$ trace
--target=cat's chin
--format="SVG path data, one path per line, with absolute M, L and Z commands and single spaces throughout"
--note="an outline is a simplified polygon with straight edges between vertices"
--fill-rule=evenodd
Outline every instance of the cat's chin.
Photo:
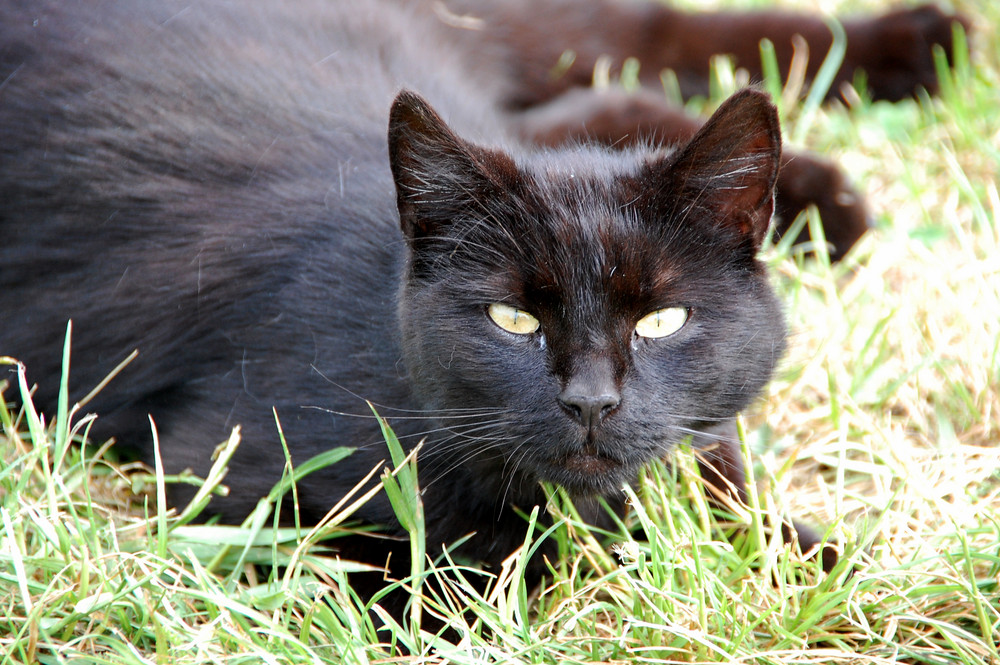
M 590 476 L 605 476 L 610 473 L 614 473 L 620 469 L 620 464 L 616 461 L 604 456 L 597 454 L 581 453 L 569 456 L 564 460 L 563 465 L 564 469 L 571 474 L 578 475 L 585 477 Z
M 604 455 L 579 452 L 551 461 L 541 475 L 547 480 L 557 483 L 573 494 L 602 494 L 619 489 L 621 485 L 628 482 L 633 474 L 633 470 L 618 460 Z

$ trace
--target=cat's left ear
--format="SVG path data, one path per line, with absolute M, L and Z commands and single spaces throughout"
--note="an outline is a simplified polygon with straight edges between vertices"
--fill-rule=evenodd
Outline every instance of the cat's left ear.
M 458 219 L 467 218 L 471 211 L 487 212 L 489 203 L 504 199 L 516 179 L 517 170 L 511 158 L 503 153 L 475 146 L 458 137 L 438 114 L 420 96 L 404 90 L 394 99 L 389 116 L 388 139 L 390 165 L 395 181 L 401 228 L 408 239 L 441 235 L 447 232 L 446 227 Z
M 766 94 L 752 89 L 746 89 L 736 93 L 726 100 L 692 139 L 675 153 L 652 166 L 655 176 L 666 180 L 667 190 L 659 188 L 659 196 L 667 194 L 673 199 L 669 205 L 675 213 L 693 219 L 692 215 L 736 232 L 758 249 L 766 234 L 774 208 L 774 188 L 780 166 L 781 146 L 780 126 L 776 109 Z

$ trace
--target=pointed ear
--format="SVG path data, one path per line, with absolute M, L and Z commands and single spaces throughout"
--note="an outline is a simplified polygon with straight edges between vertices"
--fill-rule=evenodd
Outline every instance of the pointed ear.
M 687 144 L 665 160 L 666 176 L 670 182 L 670 194 L 678 198 L 677 203 L 683 211 L 704 210 L 716 225 L 734 230 L 758 249 L 766 233 L 774 208 L 773 191 L 780 165 L 781 145 L 780 127 L 776 110 L 766 94 L 746 88 L 727 99 Z
M 484 210 L 489 204 L 509 191 L 516 176 L 516 167 L 507 155 L 475 146 L 459 138 L 444 121 L 420 96 L 404 90 L 395 99 L 389 112 L 388 141 L 390 165 L 395 183 L 401 228 L 408 239 L 443 234 L 444 226 L 477 210 Z

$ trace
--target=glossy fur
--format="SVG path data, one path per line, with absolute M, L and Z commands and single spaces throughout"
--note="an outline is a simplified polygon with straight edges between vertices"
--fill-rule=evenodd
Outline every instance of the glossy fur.
M 741 492 L 742 473 L 732 447 L 731 418 L 755 399 L 783 353 L 782 316 L 756 255 L 775 205 L 771 192 L 802 172 L 781 167 L 778 119 L 765 95 L 739 92 L 703 127 L 679 124 L 674 137 L 692 140 L 670 150 L 642 140 L 616 150 L 566 140 L 582 108 L 554 114 L 519 97 L 515 49 L 502 36 L 520 34 L 516 20 L 495 17 L 473 54 L 466 25 L 416 2 L 147 2 L 3 0 L 0 17 L 0 354 L 21 358 L 39 387 L 38 405 L 51 412 L 67 318 L 74 324 L 71 394 L 78 400 L 135 348 L 140 356 L 89 405 L 100 415 L 93 432 L 149 457 L 149 413 L 156 422 L 168 473 L 207 470 L 214 446 L 241 424 L 244 442 L 230 466 L 230 496 L 215 499 L 209 509 L 227 522 L 242 519 L 279 478 L 285 461 L 271 411 L 276 408 L 295 464 L 335 446 L 358 446 L 350 459 L 305 478 L 297 491 L 304 522 L 315 521 L 388 454 L 365 400 L 375 403 L 409 447 L 425 441 L 419 460 L 431 551 L 475 531 L 464 554 L 495 566 L 523 539 L 523 521 L 515 513 L 541 500 L 538 480 L 562 483 L 589 509 L 596 494 L 615 499 L 640 466 L 692 434 Z M 634 334 L 637 319 L 661 307 L 687 307 L 688 323 L 670 338 L 650 340 Z M 541 321 L 539 333 L 518 337 L 493 325 L 485 309 L 495 301 L 523 308 Z M 388 501 L 379 494 L 357 517 L 399 535 Z M 346 543 L 344 554 L 382 564 L 387 549 L 381 540 Z M 864 228 L 863 202 L 843 215 L 844 251 Z M 807 203 L 830 193 L 804 187 Z M 625 113 L 616 131 L 637 127 Z M 840 171 L 824 163 L 821 173 L 839 179 Z

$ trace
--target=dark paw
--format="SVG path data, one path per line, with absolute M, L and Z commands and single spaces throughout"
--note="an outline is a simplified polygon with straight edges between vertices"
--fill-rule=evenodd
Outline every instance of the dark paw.
M 811 204 L 816 206 L 820 214 L 831 259 L 839 260 L 872 225 L 864 198 L 852 185 L 837 165 L 813 155 L 787 151 L 783 156 L 781 169 L 776 186 L 776 229 L 779 237 L 786 232 L 798 214 Z M 809 232 L 807 227 L 795 241 L 802 242 L 810 240 Z
M 972 25 L 965 17 L 955 14 L 947 14 L 935 5 L 923 5 L 918 7 L 896 10 L 874 19 L 845 22 L 848 38 L 848 49 L 844 64 L 845 74 L 850 76 L 856 67 L 865 71 L 870 95 L 873 99 L 895 101 L 914 96 L 922 88 L 933 94 L 939 89 L 933 58 L 933 46 L 940 45 L 951 60 L 953 49 L 953 25 L 959 23 L 967 33 Z
M 824 543 L 819 535 L 811 528 L 804 525 L 797 521 L 793 521 L 792 525 L 782 524 L 782 537 L 785 542 L 797 541 L 800 550 L 804 556 L 814 560 L 818 558 L 824 571 L 830 573 L 840 559 L 841 553 L 835 544 L 828 542 Z

